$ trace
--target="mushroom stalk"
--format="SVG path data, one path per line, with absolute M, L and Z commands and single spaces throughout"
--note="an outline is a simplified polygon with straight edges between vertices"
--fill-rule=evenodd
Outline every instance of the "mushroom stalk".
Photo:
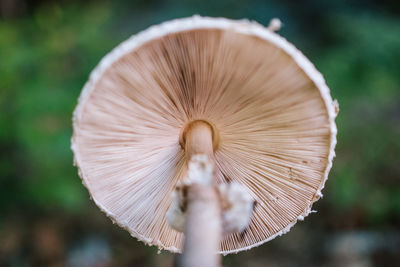
M 183 139 L 185 152 L 187 157 L 191 159 L 193 155 L 198 154 L 204 154 L 208 156 L 212 161 L 214 158 L 214 144 L 215 140 L 213 140 L 213 131 L 211 126 L 205 121 L 198 120 L 189 124 L 185 129 L 183 133 Z
M 205 180 L 197 181 L 189 186 L 187 190 L 187 218 L 185 228 L 185 239 L 182 257 L 179 262 L 179 266 L 192 267 L 215 267 L 220 266 L 220 258 L 218 254 L 222 230 L 221 229 L 221 209 L 218 194 L 215 185 L 215 178 L 207 179 L 205 173 L 201 173 L 203 170 L 212 168 L 215 166 L 203 166 L 205 162 L 198 162 L 196 168 L 189 169 L 188 177 L 195 176 Z M 208 164 L 214 165 L 212 129 L 206 122 L 200 121 L 195 121 L 188 126 L 184 133 L 185 143 L 185 152 L 192 161 L 194 155 L 201 154 L 207 155 L 209 159 Z M 199 172 L 197 173 L 189 173 L 191 172 Z

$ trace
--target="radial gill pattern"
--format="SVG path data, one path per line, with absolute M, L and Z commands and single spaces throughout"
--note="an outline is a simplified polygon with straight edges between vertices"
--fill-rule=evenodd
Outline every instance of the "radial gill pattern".
M 94 201 L 114 221 L 144 242 L 175 252 L 181 251 L 184 236 L 167 225 L 165 215 L 171 202 L 171 193 L 186 171 L 187 158 L 179 143 L 181 129 L 194 120 L 205 120 L 214 125 L 219 134 L 219 145 L 215 153 L 217 173 L 216 178 L 219 183 L 234 181 L 246 186 L 257 203 L 249 228 L 244 232 L 223 237 L 220 253 L 229 253 L 251 248 L 287 231 L 296 221 L 309 214 L 312 203 L 318 199 L 331 165 L 336 138 L 334 105 L 322 77 L 302 54 L 282 38 L 259 25 L 250 22 L 195 17 L 170 22 L 150 29 L 128 40 L 106 56 L 92 74 L 82 93 L 74 117 L 74 132 L 72 147 L 80 174 Z

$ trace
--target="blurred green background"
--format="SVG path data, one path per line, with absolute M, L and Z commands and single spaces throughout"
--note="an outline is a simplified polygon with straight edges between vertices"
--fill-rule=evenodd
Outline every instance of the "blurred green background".
M 70 139 L 72 133 L 71 116 L 81 90 L 90 72 L 103 56 L 122 41 L 141 30 L 166 20 L 195 14 L 233 18 L 248 18 L 267 25 L 272 17 L 278 17 L 285 23 L 280 34 L 296 45 L 316 66 L 324 75 L 333 97 L 339 100 L 337 157 L 323 193 L 324 197 L 313 208 L 319 211 L 295 226 L 290 233 L 249 251 L 224 257 L 224 265 L 232 266 L 400 266 L 400 6 L 400 2 L 395 0 L 322 1 L 316 0 L 301 1 L 185 0 L 86 1 L 0 0 L 0 266 L 173 266 L 173 255 L 144 245 L 113 224 L 92 203 L 73 166 Z

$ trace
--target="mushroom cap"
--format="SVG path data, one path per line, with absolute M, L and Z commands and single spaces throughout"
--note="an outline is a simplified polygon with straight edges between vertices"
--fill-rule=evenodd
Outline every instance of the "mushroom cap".
M 298 221 L 310 213 L 312 204 L 318 200 L 332 164 L 336 142 L 335 107 L 323 77 L 303 54 L 283 38 L 259 24 L 245 20 L 235 21 L 222 18 L 195 17 L 179 19 L 154 26 L 128 39 L 105 56 L 93 71 L 81 94 L 73 119 L 72 151 L 79 174 L 97 206 L 116 223 L 147 244 L 179 253 L 183 245 L 183 234 L 174 230 L 166 223 L 165 214 L 171 203 L 171 194 L 177 183 L 185 178 L 188 159 L 179 142 L 182 131 L 186 125 L 195 120 L 208 121 L 218 132 L 219 142 L 215 152 L 216 178 L 218 183 L 234 181 L 245 186 L 256 202 L 253 216 L 247 231 L 224 236 L 219 252 L 225 254 L 253 248 L 286 232 Z

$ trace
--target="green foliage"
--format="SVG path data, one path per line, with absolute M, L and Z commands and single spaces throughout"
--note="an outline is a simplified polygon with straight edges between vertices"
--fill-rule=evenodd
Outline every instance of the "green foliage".
M 33 207 L 43 210 L 48 208 L 65 209 L 70 212 L 80 211 L 88 206 L 88 195 L 72 165 L 72 153 L 69 148 L 72 133 L 71 118 L 78 96 L 90 72 L 102 57 L 117 44 L 139 30 L 163 20 L 197 13 L 190 4 L 163 6 L 157 9 L 151 9 L 142 1 L 134 2 L 140 10 L 134 10 L 130 15 L 121 3 L 113 5 L 108 2 L 61 5 L 46 3 L 33 10 L 32 14 L 23 18 L 0 22 L 0 209 L 11 213 L 16 208 Z M 239 16 L 237 7 L 231 7 L 224 1 L 212 3 L 215 8 L 209 15 L 222 15 L 240 18 L 248 16 L 266 23 L 266 13 L 282 14 L 286 28 L 281 32 L 290 40 L 295 41 L 313 61 L 325 77 L 334 97 L 339 100 L 341 110 L 337 119 L 338 132 L 337 158 L 324 192 L 327 204 L 337 215 L 343 210 L 359 209 L 367 217 L 368 223 L 379 223 L 394 217 L 400 218 L 399 157 L 400 147 L 400 22 L 398 18 L 367 13 L 344 12 L 323 14 L 323 21 L 316 36 L 308 35 L 314 30 L 307 27 L 306 17 L 291 15 L 276 1 L 268 5 L 259 1 L 248 6 Z M 203 15 L 207 15 L 208 6 L 202 5 L 201 10 Z
M 334 169 L 328 184 L 327 192 L 331 205 L 339 209 L 352 209 L 357 208 L 366 214 L 369 222 L 382 222 L 392 217 L 400 215 L 398 207 L 400 191 L 398 178 L 400 174 L 398 158 L 400 150 L 400 107 L 399 103 L 400 95 L 400 20 L 371 15 L 353 16 L 343 16 L 333 16 L 330 20 L 330 30 L 334 39 L 334 45 L 326 51 L 317 61 L 317 65 L 325 76 L 334 96 L 339 99 L 341 111 L 337 120 L 338 131 L 337 158 L 334 165 Z
M 72 153 L 69 147 L 72 133 L 71 124 L 71 115 L 82 87 L 90 71 L 111 45 L 108 28 L 109 10 L 105 5 L 90 6 L 85 13 L 73 6 L 63 9 L 57 6 L 44 6 L 37 10 L 32 18 L 28 18 L 12 23 L 0 23 L 0 50 L 4 54 L 0 63 L 0 69 L 5 70 L 0 73 L 1 105 L 0 125 L 2 130 L 0 136 L 1 146 L 6 148 L 2 151 L 1 168 L 2 177 L 0 190 L 2 196 L 0 206 L 5 207 L 10 200 L 23 206 L 28 205 L 57 208 L 78 209 L 87 201 L 87 195 L 72 165 Z

